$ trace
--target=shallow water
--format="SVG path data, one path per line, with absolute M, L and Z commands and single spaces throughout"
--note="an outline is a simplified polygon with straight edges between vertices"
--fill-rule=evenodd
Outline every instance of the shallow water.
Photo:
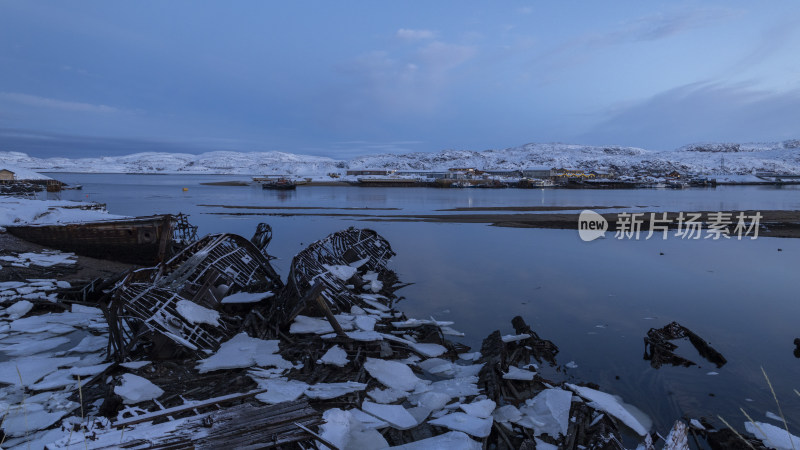
M 250 236 L 258 222 L 268 222 L 275 232 L 269 252 L 279 257 L 275 268 L 285 277 L 291 257 L 309 243 L 347 226 L 371 227 L 387 238 L 399 255 L 390 264 L 404 282 L 415 283 L 397 293 L 406 297 L 399 305 L 410 317 L 429 317 L 457 322 L 454 327 L 468 334 L 462 341 L 477 348 L 485 336 L 496 329 L 511 334 L 510 318 L 519 314 L 543 337 L 559 345 L 558 364 L 576 361 L 578 367 L 553 376 L 596 382 L 604 390 L 618 395 L 651 415 L 660 431 L 666 431 L 676 417 L 723 416 L 736 425 L 745 420 L 737 408 L 744 407 L 757 420 L 766 420 L 765 411 L 778 412 L 759 367 L 767 370 L 792 426 L 800 428 L 800 398 L 791 391 L 799 387 L 800 361 L 793 356 L 793 339 L 800 336 L 800 240 L 769 238 L 739 241 L 638 240 L 602 239 L 588 243 L 580 240 L 575 230 L 516 229 L 474 224 L 402 222 L 374 222 L 358 215 L 423 214 L 446 208 L 488 206 L 642 206 L 646 210 L 800 210 L 800 190 L 797 186 L 780 188 L 755 186 L 676 190 L 477 190 L 407 188 L 301 187 L 291 192 L 265 191 L 255 187 L 202 186 L 201 182 L 249 179 L 239 176 L 109 175 L 104 174 L 52 174 L 64 182 L 82 184 L 85 189 L 55 194 L 60 198 L 103 202 L 112 213 L 128 215 L 185 212 L 203 233 L 228 231 Z M 679 352 L 698 363 L 700 367 L 652 369 L 642 358 L 646 331 L 677 320 L 707 340 L 729 360 L 720 370 L 701 359 L 686 341 Z M 330 210 L 253 210 L 198 206 L 203 204 L 287 207 L 324 207 Z M 397 210 L 339 210 L 335 208 L 396 208 Z M 352 216 L 284 215 L 338 213 Z M 273 215 L 233 215 L 242 212 Z

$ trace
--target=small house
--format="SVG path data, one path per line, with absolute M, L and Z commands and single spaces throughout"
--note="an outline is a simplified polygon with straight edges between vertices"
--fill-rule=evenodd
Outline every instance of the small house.
M 0 169 L 0 181 L 14 181 L 16 178 L 15 173 L 9 170 L 5 169 Z

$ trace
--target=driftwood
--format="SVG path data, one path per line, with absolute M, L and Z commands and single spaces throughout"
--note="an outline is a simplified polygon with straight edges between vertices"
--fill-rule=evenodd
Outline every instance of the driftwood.
M 707 342 L 687 328 L 675 322 L 671 323 L 659 329 L 651 328 L 644 339 L 645 347 L 644 359 L 649 360 L 652 367 L 658 369 L 664 364 L 687 367 L 697 364 L 674 353 L 677 348 L 675 344 L 669 341 L 684 338 L 688 338 L 690 342 L 702 357 L 714 364 L 719 368 L 726 364 L 727 360 Z

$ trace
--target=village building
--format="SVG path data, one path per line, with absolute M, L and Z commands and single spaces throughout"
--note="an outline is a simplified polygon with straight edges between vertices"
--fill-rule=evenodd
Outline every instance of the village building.
M 0 182 L 11 181 L 12 181 L 16 180 L 16 176 L 15 173 L 7 169 L 0 169 Z

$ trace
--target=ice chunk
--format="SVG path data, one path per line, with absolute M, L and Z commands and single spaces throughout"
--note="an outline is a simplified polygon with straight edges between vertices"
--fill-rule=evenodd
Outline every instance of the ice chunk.
M 531 337 L 531 335 L 529 334 L 521 334 L 517 335 L 506 335 L 502 336 L 502 341 L 505 343 L 515 342 L 527 339 Z
M 535 449 L 540 450 L 558 450 L 558 446 L 545 442 L 538 438 L 534 438 L 536 445 Z
M 570 369 L 574 369 L 578 368 L 578 364 L 573 361 L 569 361 L 569 362 L 565 364 L 565 367 Z
M 368 262 L 369 262 L 370 258 L 369 256 L 366 257 L 360 260 L 349 264 L 349 266 L 355 268 L 359 268 Z
M 316 399 L 331 399 L 354 392 L 366 389 L 366 384 L 350 381 L 345 382 L 335 383 L 320 383 L 310 386 L 305 393 L 308 397 Z
M 69 386 L 76 384 L 76 380 L 72 378 L 71 369 L 62 369 L 49 374 L 38 382 L 30 386 L 30 389 L 37 391 L 48 390 Z
M 631 411 L 632 407 L 620 401 L 610 394 L 599 391 L 589 388 L 567 383 L 566 386 L 574 392 L 585 399 L 594 402 L 592 406 L 613 416 L 641 436 L 646 435 L 652 423 L 649 419 L 637 410 L 634 412 L 643 417 L 637 418 Z
M 374 328 L 377 321 L 373 316 L 362 315 L 355 318 L 355 324 L 357 328 L 363 331 L 374 331 Z
M 19 405 L 9 408 L 2 423 L 3 430 L 8 437 L 14 437 L 23 436 L 34 431 L 45 429 L 54 424 L 63 417 L 74 409 L 78 404 L 70 401 L 69 408 L 58 408 L 54 411 L 48 411 L 42 404 L 25 402 L 24 404 Z
M 388 423 L 394 428 L 401 430 L 409 429 L 414 427 L 418 424 L 414 417 L 400 405 L 387 405 L 364 401 L 361 408 L 365 412 L 374 416 Z
M 333 328 L 327 320 L 323 319 L 310 317 L 302 315 L 298 315 L 290 327 L 290 334 L 323 334 L 333 332 Z
M 349 435 L 351 428 L 351 421 L 352 415 L 349 411 L 345 411 L 338 408 L 334 408 L 328 410 L 323 413 L 323 420 L 326 422 L 319 427 L 321 437 L 332 444 L 338 449 L 344 449 L 348 443 L 349 439 Z M 326 445 L 324 448 L 328 448 Z
M 402 398 L 405 398 L 408 394 L 408 392 L 403 391 L 391 388 L 382 389 L 376 388 L 367 392 L 368 396 L 378 403 L 385 403 L 383 404 L 393 403 Z
M 333 345 L 321 358 L 320 361 L 325 364 L 330 364 L 338 367 L 342 367 L 348 363 L 347 352 L 337 345 Z
M 357 341 L 370 342 L 375 341 L 379 341 L 383 340 L 382 334 L 374 331 L 350 331 L 345 334 L 352 339 Z
M 422 394 L 425 392 L 436 392 L 445 394 L 452 398 L 457 398 L 461 397 L 478 395 L 479 391 L 477 386 L 478 378 L 474 376 L 469 377 L 457 378 L 449 380 L 443 380 L 434 382 L 424 389 L 417 390 L 412 401 L 418 399 L 418 394 Z
M 458 355 L 460 359 L 468 361 L 475 361 L 481 358 L 481 352 L 472 352 L 470 353 L 462 353 Z
M 788 434 L 785 429 L 768 423 L 760 422 L 752 423 L 748 421 L 743 424 L 747 432 L 753 435 L 763 443 L 768 448 L 783 450 L 790 450 L 800 448 L 800 438 L 794 435 Z
M 496 409 L 492 414 L 495 421 L 499 423 L 515 422 L 519 421 L 522 417 L 521 413 L 515 406 L 511 405 L 506 405 Z
M 457 431 L 461 431 L 473 436 L 480 438 L 485 438 L 490 434 L 493 422 L 492 418 L 481 418 L 460 412 L 455 412 L 434 420 L 429 420 L 429 424 L 441 426 Z
M 254 366 L 283 368 L 284 369 L 292 368 L 293 364 L 285 360 L 277 353 L 279 349 L 279 340 L 263 340 L 249 337 L 246 333 L 240 333 L 222 344 L 217 352 L 209 358 L 199 361 L 197 369 L 202 373 L 215 370 L 250 367 Z
M 444 393 L 443 392 L 431 392 L 426 392 L 417 397 L 416 404 L 421 407 L 424 407 L 432 411 L 436 411 L 445 407 L 450 401 L 451 397 Z
M 8 315 L 10 320 L 15 320 L 22 317 L 30 311 L 33 307 L 33 303 L 27 300 L 23 300 L 15 303 L 7 308 L 4 312 Z
M 207 324 L 216 327 L 220 325 L 219 322 L 220 316 L 219 312 L 209 309 L 188 300 L 179 300 L 176 305 L 176 310 L 184 319 L 193 324 Z
M 240 292 L 226 296 L 219 302 L 222 304 L 234 304 L 255 303 L 265 299 L 273 297 L 274 295 L 272 292 L 268 291 L 266 292 L 251 293 L 245 292 Z
M 323 264 L 324 268 L 333 275 L 343 281 L 346 281 L 353 277 L 357 271 L 357 268 L 345 265 L 331 265 Z
M 83 353 L 87 353 L 96 352 L 101 350 L 107 347 L 108 343 L 108 337 L 91 335 L 83 338 L 78 345 L 70 349 L 69 352 Z
M 267 389 L 267 392 L 256 395 L 256 399 L 268 404 L 275 404 L 283 402 L 288 402 L 296 400 L 305 393 L 309 386 L 306 383 L 295 380 L 287 380 L 284 378 L 274 378 L 272 379 L 257 379 L 258 386 L 262 389 Z
M 157 386 L 146 379 L 136 375 L 126 373 L 122 375 L 122 384 L 114 387 L 114 393 L 120 396 L 125 404 L 134 404 L 155 399 L 163 395 L 164 391 Z
M 470 415 L 481 418 L 486 418 L 491 416 L 496 406 L 495 402 L 489 399 L 485 399 L 468 404 L 461 404 L 460 407 L 464 412 Z
M 515 380 L 532 381 L 537 373 L 527 370 L 521 369 L 515 366 L 509 366 L 509 372 L 503 375 L 503 379 Z
M 49 374 L 56 371 L 59 367 L 66 366 L 70 366 L 81 359 L 77 357 L 65 357 L 57 358 L 45 356 L 34 356 L 36 357 L 22 358 L 11 361 L 0 362 L 0 383 L 29 386 Z
M 63 337 L 54 337 L 54 338 L 35 340 L 32 338 L 20 343 L 5 345 L 0 345 L 0 350 L 10 356 L 29 356 L 49 350 L 53 349 L 69 342 L 69 338 Z
M 543 390 L 532 399 L 526 400 L 526 405 L 519 410 L 530 418 L 534 426 L 535 435 L 538 436 L 545 433 L 556 439 L 560 435 L 566 435 L 569 422 L 569 414 L 571 405 L 572 393 L 563 389 L 554 388 Z
M 364 428 L 382 429 L 390 425 L 389 424 L 375 417 L 364 412 L 359 409 L 351 409 L 349 411 L 354 419 L 358 420 Z
M 429 449 L 444 450 L 480 450 L 482 447 L 481 443 L 477 442 L 470 438 L 465 433 L 457 431 L 451 431 L 451 432 L 402 445 L 393 447 L 392 448 L 400 450 L 425 450 Z
M 448 350 L 443 346 L 438 344 L 430 343 L 411 343 L 410 346 L 413 350 L 422 355 L 430 358 L 433 357 L 437 357 L 445 353 Z
M 74 367 L 69 371 L 71 375 L 82 377 L 93 376 L 102 372 L 106 370 L 112 363 L 104 363 L 100 364 L 80 367 Z
M 135 370 L 150 364 L 150 361 L 135 361 L 131 362 L 119 363 L 120 366 L 128 369 Z
M 370 375 L 387 387 L 403 391 L 410 391 L 426 383 L 417 377 L 406 364 L 396 361 L 371 358 L 367 358 L 364 367 Z

